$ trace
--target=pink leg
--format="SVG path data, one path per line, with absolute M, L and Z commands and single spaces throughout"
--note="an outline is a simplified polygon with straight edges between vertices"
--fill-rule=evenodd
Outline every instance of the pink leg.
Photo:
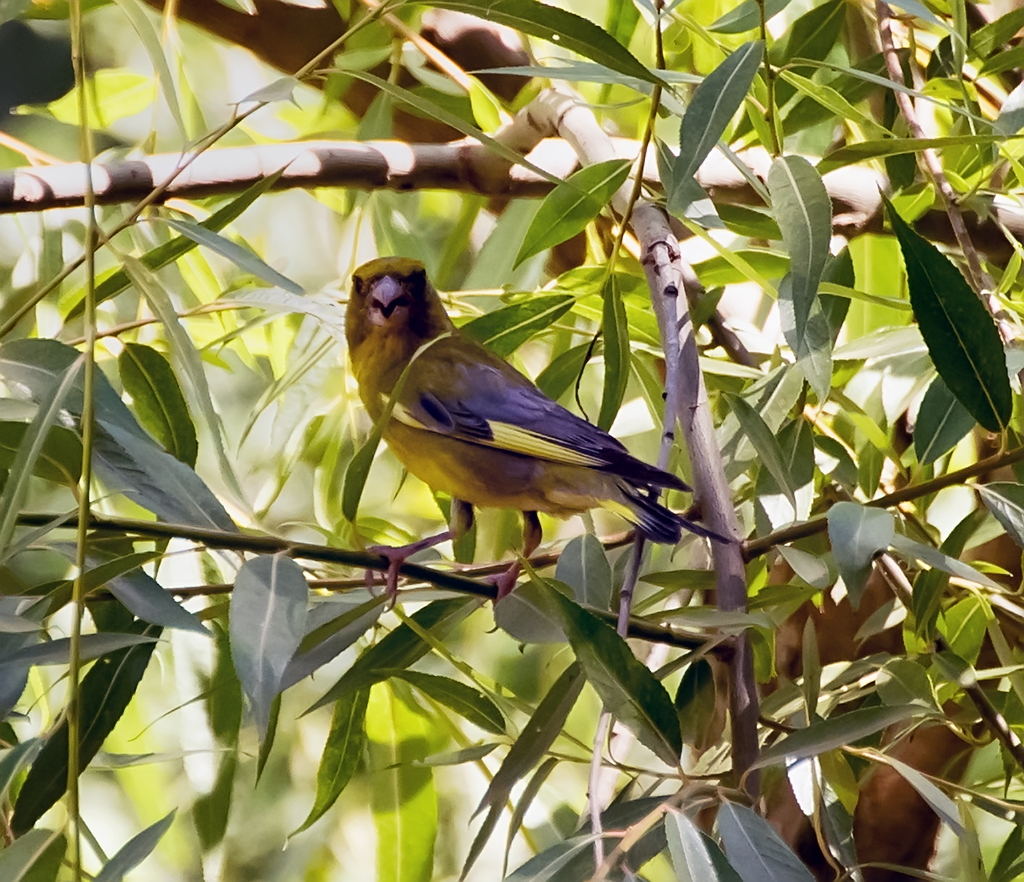
M 407 559 L 418 552 L 453 538 L 451 529 L 435 535 L 400 547 L 384 546 L 373 546 L 366 548 L 369 552 L 379 554 L 386 558 L 389 564 L 386 574 L 386 593 L 388 597 L 388 608 L 394 605 L 398 592 L 398 580 L 400 568 Z M 366 571 L 367 587 L 372 589 L 374 578 L 374 571 L 369 569 Z
M 536 511 L 524 511 L 524 538 L 523 557 L 528 558 L 540 544 L 542 537 L 542 530 Z M 511 563 L 507 570 L 493 579 L 497 590 L 495 602 L 500 601 L 514 590 L 521 568 L 521 562 L 517 559 Z

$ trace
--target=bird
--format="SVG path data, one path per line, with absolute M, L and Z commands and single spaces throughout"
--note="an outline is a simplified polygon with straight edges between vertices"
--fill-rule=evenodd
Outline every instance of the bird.
M 548 398 L 524 374 L 454 326 L 421 261 L 389 255 L 366 262 L 353 272 L 345 319 L 348 353 L 362 402 L 375 425 L 387 414 L 381 436 L 408 472 L 453 498 L 448 530 L 401 547 L 375 546 L 372 550 L 388 559 L 387 592 L 394 602 L 400 565 L 412 554 L 463 534 L 472 527 L 474 506 L 519 509 L 524 517 L 523 558 L 528 558 L 543 540 L 538 511 L 565 518 L 599 506 L 621 515 L 655 543 L 678 544 L 683 530 L 724 543 L 730 540 L 660 505 L 655 496 L 662 489 L 689 491 L 690 487 L 675 475 L 633 457 L 620 441 Z M 519 558 L 496 578 L 496 603 L 513 591 L 521 568 Z

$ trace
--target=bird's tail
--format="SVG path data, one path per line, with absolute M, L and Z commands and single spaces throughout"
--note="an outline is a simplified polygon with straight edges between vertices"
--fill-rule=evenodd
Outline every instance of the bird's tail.
M 693 522 L 672 511 L 660 504 L 652 497 L 631 487 L 619 485 L 623 495 L 624 510 L 619 512 L 633 523 L 653 542 L 668 544 L 679 543 L 683 529 L 696 535 L 726 544 L 731 541 L 718 533 Z

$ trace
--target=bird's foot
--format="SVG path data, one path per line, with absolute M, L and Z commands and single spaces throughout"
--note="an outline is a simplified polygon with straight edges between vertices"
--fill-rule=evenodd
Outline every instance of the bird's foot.
M 490 577 L 486 580 L 497 587 L 497 591 L 495 599 L 495 604 L 513 592 L 516 586 L 518 577 L 521 570 L 521 564 L 518 559 L 510 564 L 508 568 L 503 572 Z
M 385 579 L 385 592 L 388 598 L 387 609 L 391 609 L 397 600 L 398 592 L 398 580 L 401 568 L 407 559 L 418 552 L 451 538 L 450 530 L 403 546 L 372 546 L 365 549 L 371 553 L 378 554 L 387 559 L 388 563 Z M 368 590 L 372 592 L 375 579 L 375 572 L 371 569 L 366 569 L 366 582 Z

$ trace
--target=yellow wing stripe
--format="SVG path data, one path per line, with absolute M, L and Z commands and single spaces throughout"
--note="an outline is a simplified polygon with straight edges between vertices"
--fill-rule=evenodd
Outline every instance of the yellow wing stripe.
M 492 434 L 490 439 L 474 437 L 464 439 L 472 442 L 524 455 L 531 456 L 555 462 L 587 467 L 600 466 L 606 463 L 603 459 L 573 450 L 542 434 L 508 423 L 487 421 Z M 408 408 L 400 403 L 396 403 L 391 414 L 401 422 L 411 427 L 433 431 L 438 431 L 418 420 Z
M 551 461 L 582 466 L 599 466 L 605 464 L 602 459 L 582 453 L 567 447 L 554 440 L 541 434 L 512 424 L 497 422 L 489 422 L 493 437 L 491 441 L 485 443 L 510 451 Z

